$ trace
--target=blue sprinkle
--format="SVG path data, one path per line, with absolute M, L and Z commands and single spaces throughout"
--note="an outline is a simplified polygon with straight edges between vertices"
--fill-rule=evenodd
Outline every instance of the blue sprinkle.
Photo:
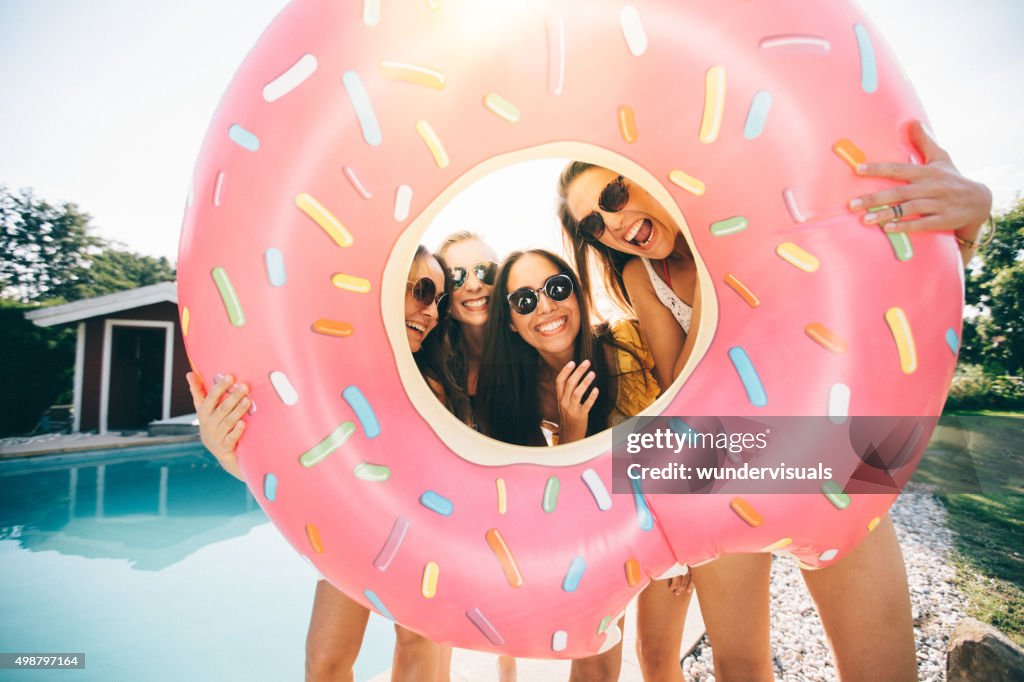
M 371 590 L 365 590 L 364 594 L 378 612 L 383 616 L 390 620 L 394 621 L 395 619 L 377 595 Z
M 428 490 L 423 493 L 420 498 L 420 503 L 430 510 L 447 517 L 451 515 L 453 511 L 453 506 L 452 502 L 434 491 Z
M 755 93 L 750 105 L 744 127 L 744 137 L 749 140 L 755 139 L 763 132 L 765 124 L 772 102 L 772 96 L 770 92 L 762 90 Z
M 684 437 L 690 434 L 696 434 L 696 431 L 687 423 L 678 417 L 673 417 L 669 419 L 668 424 L 669 428 L 675 433 Z
M 381 131 L 366 90 L 357 73 L 349 71 L 342 76 L 342 81 L 354 108 L 362 130 L 365 141 L 372 146 L 379 146 L 382 141 Z
M 953 328 L 948 328 L 945 335 L 945 339 L 949 347 L 954 354 L 957 354 L 959 349 L 959 340 L 956 333 Z
M 356 415 L 362 426 L 366 437 L 371 439 L 377 437 L 381 432 L 380 426 L 375 414 L 366 398 L 356 386 L 349 386 L 343 391 L 342 395 Z
M 230 127 L 228 132 L 230 139 L 248 151 L 255 152 L 259 149 L 260 144 L 258 138 L 253 134 L 239 125 L 235 124 Z
M 642 531 L 651 531 L 653 527 L 653 517 L 647 504 L 642 494 L 641 481 L 634 479 L 629 479 L 633 490 L 634 498 L 637 508 L 637 520 Z
M 285 286 L 287 279 L 283 253 L 279 250 L 275 248 L 268 248 L 265 252 L 265 265 L 269 282 L 272 286 L 276 287 Z
M 854 28 L 860 53 L 861 73 L 861 86 L 864 91 L 868 93 L 874 93 L 877 89 L 878 85 L 877 64 L 875 54 L 869 33 L 863 25 L 855 24 Z
M 278 480 L 275 475 L 271 473 L 267 473 L 264 478 L 264 495 L 267 500 L 272 502 L 275 500 Z
M 745 349 L 737 346 L 729 349 L 728 355 L 742 382 L 749 400 L 754 406 L 761 407 L 765 406 L 768 401 L 764 387 Z
M 578 587 L 586 568 L 586 562 L 582 556 L 576 556 L 571 562 L 564 579 L 562 587 L 565 592 L 574 592 Z

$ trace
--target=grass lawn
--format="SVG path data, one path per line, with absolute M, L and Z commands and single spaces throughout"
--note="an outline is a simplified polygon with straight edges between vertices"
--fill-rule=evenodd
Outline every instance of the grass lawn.
M 971 411 L 945 415 L 929 446 L 929 451 L 913 479 L 937 486 L 938 496 L 949 512 L 948 524 L 957 534 L 957 556 L 959 587 L 969 597 L 972 616 L 996 626 L 1019 644 L 1024 645 L 1024 412 Z

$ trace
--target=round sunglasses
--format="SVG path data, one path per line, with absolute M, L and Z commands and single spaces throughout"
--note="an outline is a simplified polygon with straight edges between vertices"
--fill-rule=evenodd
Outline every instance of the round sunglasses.
M 603 188 L 599 196 L 598 207 L 605 212 L 613 213 L 621 211 L 629 199 L 629 192 L 624 180 L 624 176 L 620 175 Z M 601 215 L 594 211 L 578 222 L 578 231 L 583 238 L 593 241 L 598 241 L 605 231 L 605 224 Z
M 557 274 L 548 278 L 540 289 L 534 289 L 527 287 L 519 288 L 506 296 L 512 311 L 520 315 L 529 315 L 535 311 L 539 303 L 539 295 L 543 292 L 552 302 L 563 302 L 573 293 L 573 285 L 572 280 L 567 274 Z
M 436 285 L 432 279 L 425 277 L 415 282 L 407 282 L 407 287 L 411 288 L 411 293 L 418 304 L 425 308 L 429 307 L 432 303 L 436 303 L 437 307 L 437 316 L 439 320 L 446 316 L 450 306 L 450 298 L 448 294 L 443 292 L 438 294 Z
M 472 272 L 481 283 L 489 286 L 494 284 L 497 268 L 497 264 L 490 261 L 486 261 L 475 264 L 469 269 L 459 266 L 449 268 L 449 274 L 454 291 L 460 288 L 468 281 L 468 273 Z

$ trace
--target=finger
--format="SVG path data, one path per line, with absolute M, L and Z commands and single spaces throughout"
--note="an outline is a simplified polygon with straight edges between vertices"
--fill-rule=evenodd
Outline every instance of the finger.
M 583 412 L 588 413 L 592 408 L 596 402 L 599 392 L 599 388 L 595 387 L 591 390 L 590 396 L 587 399 L 581 406 Z
M 213 414 L 221 398 L 233 382 L 233 377 L 229 375 L 222 375 L 215 379 L 215 383 L 208 393 L 200 409 L 201 413 L 206 414 Z
M 563 395 L 564 390 L 567 379 L 575 367 L 575 361 L 571 361 L 565 365 L 556 377 L 555 381 L 556 391 L 556 397 L 560 400 Z
M 930 199 L 920 199 L 900 203 L 883 209 L 865 214 L 861 220 L 866 224 L 889 224 L 893 222 L 904 222 L 919 216 L 928 216 L 934 214 L 940 207 L 939 203 Z M 896 206 L 901 208 L 897 211 Z
M 932 231 L 947 231 L 955 228 L 950 227 L 948 217 L 937 215 L 933 215 L 900 222 L 890 222 L 883 225 L 883 229 L 887 232 L 909 232 Z
M 246 422 L 243 420 L 238 420 L 225 437 L 224 442 L 225 447 L 233 451 L 234 451 L 238 441 L 240 438 L 246 427 Z
M 857 173 L 862 176 L 881 177 L 908 182 L 912 182 L 920 179 L 927 174 L 924 166 L 902 163 L 874 163 L 870 164 L 862 164 L 857 167 Z
M 572 393 L 571 399 L 573 404 L 578 405 L 583 403 L 584 395 L 596 376 L 595 372 L 590 372 L 584 376 Z
M 586 374 L 590 366 L 590 361 L 584 359 L 569 377 L 566 383 L 568 389 L 573 390 L 578 386 L 580 382 Z
M 222 422 L 236 409 L 239 404 L 246 396 L 248 389 L 246 384 L 240 384 L 232 390 L 222 399 L 215 412 L 214 417 Z
M 237 401 L 237 405 L 225 416 L 224 420 L 225 426 L 231 425 L 232 429 L 234 425 L 245 416 L 248 411 L 252 400 L 244 395 L 240 400 Z
M 911 142 L 923 157 L 925 164 L 938 160 L 945 161 L 951 161 L 949 154 L 941 147 L 938 144 L 930 134 L 921 121 L 914 120 L 909 126 L 908 131 Z
M 870 210 L 875 208 L 888 206 L 934 195 L 938 189 L 934 184 L 925 182 L 893 187 L 859 197 L 850 201 L 849 206 L 851 210 Z
M 198 413 L 199 408 L 206 396 L 198 379 L 193 372 L 186 372 L 186 378 L 195 409 L 196 409 Z

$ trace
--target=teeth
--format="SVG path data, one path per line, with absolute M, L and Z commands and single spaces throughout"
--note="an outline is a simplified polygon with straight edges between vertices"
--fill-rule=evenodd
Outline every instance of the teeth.
M 488 302 L 488 297 L 476 299 L 469 301 L 463 302 L 462 306 L 472 309 L 480 309 L 485 308 Z
M 410 321 L 406 321 L 406 326 L 411 329 L 412 329 L 421 333 L 425 333 L 426 329 L 425 325 Z
M 536 327 L 537 331 L 544 333 L 556 330 L 565 325 L 567 321 L 567 317 L 562 317 L 560 318 Z
M 630 241 L 636 236 L 643 224 L 643 218 L 634 223 L 628 231 L 624 236 L 625 241 Z

